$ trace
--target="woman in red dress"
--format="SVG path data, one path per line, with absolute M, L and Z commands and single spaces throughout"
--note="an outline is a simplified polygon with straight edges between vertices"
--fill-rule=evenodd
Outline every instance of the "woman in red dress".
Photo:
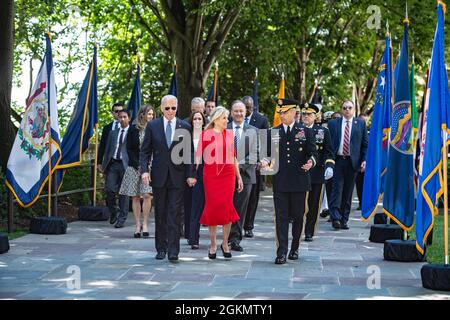
M 235 153 L 234 144 L 234 136 L 232 130 L 226 130 L 228 121 L 229 111 L 222 107 L 217 107 L 212 113 L 210 122 L 203 132 L 197 149 L 196 160 L 197 166 L 203 158 L 203 179 L 205 195 L 205 206 L 200 220 L 200 224 L 209 226 L 210 240 L 211 240 L 208 257 L 215 260 L 217 247 L 216 240 L 217 228 L 218 224 L 223 226 L 223 236 L 221 248 L 224 257 L 231 258 L 231 254 L 228 244 L 228 239 L 232 223 L 240 219 L 233 204 L 233 198 L 237 181 L 237 191 L 241 192 L 243 188 L 243 183 L 239 172 L 239 168 Z

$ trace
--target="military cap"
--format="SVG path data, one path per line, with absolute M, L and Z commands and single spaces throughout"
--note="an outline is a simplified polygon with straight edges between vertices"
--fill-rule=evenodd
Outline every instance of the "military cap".
M 318 106 L 314 104 L 310 103 L 302 103 L 300 106 L 302 112 L 305 113 L 313 113 L 315 114 L 319 112 L 320 110 Z
M 285 112 L 293 108 L 297 108 L 299 104 L 300 103 L 296 100 L 292 99 L 286 99 L 279 98 L 277 101 L 276 112 L 280 113 L 281 112 Z

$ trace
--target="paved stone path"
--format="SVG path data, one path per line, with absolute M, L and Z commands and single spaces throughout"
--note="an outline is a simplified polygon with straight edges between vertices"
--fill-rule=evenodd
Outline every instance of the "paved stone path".
M 155 260 L 153 219 L 150 227 L 151 239 L 132 239 L 134 230 L 131 212 L 125 228 L 115 229 L 106 222 L 70 222 L 66 235 L 29 235 L 10 241 L 11 249 L 8 253 L 0 255 L 0 299 L 401 299 L 405 298 L 422 299 L 450 299 L 449 293 L 426 290 L 421 286 L 420 271 L 422 263 L 408 263 L 383 261 L 383 245 L 368 242 L 370 225 L 359 220 L 359 211 L 351 212 L 350 230 L 333 231 L 325 219 L 320 219 L 317 235 L 312 243 L 301 242 L 300 260 L 280 266 L 274 264 L 275 250 L 272 197 L 270 192 L 265 192 L 261 200 L 255 228 L 255 238 L 243 240 L 244 253 L 233 252 L 232 260 L 224 260 L 218 250 L 218 260 L 208 260 L 207 253 L 209 240 L 206 227 L 201 229 L 200 250 L 191 250 L 185 239 L 181 240 L 180 262 L 176 263 Z M 367 285 L 368 279 L 377 268 L 380 272 L 380 289 L 369 289 Z M 73 277 L 79 271 L 80 276 L 79 289 Z M 376 285 L 376 280 L 368 283 Z

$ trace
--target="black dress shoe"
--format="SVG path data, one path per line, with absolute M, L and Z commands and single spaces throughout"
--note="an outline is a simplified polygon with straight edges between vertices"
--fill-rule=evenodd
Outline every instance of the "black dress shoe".
M 245 230 L 244 236 L 250 238 L 252 238 L 254 236 L 252 230 Z
M 275 260 L 275 264 L 285 264 L 286 262 L 286 257 L 283 255 L 279 256 L 277 256 Z
M 313 241 L 313 237 L 309 235 L 305 236 L 305 241 L 308 242 L 312 242 Z
M 291 260 L 298 260 L 299 256 L 298 254 L 298 250 L 294 250 L 296 251 L 290 251 L 289 256 L 288 254 L 288 259 Z
M 192 244 L 191 247 L 191 249 L 196 250 L 200 249 L 199 248 L 199 245 L 197 244 Z
M 177 261 L 178 261 L 178 255 L 169 255 L 168 258 L 168 260 L 172 262 Z
M 225 252 L 222 245 L 220 247 L 224 257 L 227 258 L 231 258 L 232 256 L 231 252 Z
M 340 225 L 341 229 L 348 230 L 349 228 L 347 223 L 341 223 Z
M 124 226 L 124 222 L 117 222 L 114 227 L 117 228 L 123 228 Z
M 118 216 L 117 213 L 111 213 L 109 221 L 110 224 L 115 224 L 117 221 Z
M 163 260 L 165 258 L 166 254 L 166 252 L 162 251 L 160 251 L 160 253 L 159 251 L 155 257 L 157 260 Z
M 338 222 L 340 221 L 335 220 L 333 221 L 332 222 L 332 226 L 335 230 L 339 230 L 341 227 L 340 223 Z
M 235 243 L 232 243 L 229 245 L 231 250 L 233 251 L 237 251 L 242 252 L 243 250 L 243 249 L 239 244 Z
M 320 217 L 325 218 L 328 216 L 329 216 L 330 212 L 329 214 L 329 210 L 325 210 L 320 213 Z

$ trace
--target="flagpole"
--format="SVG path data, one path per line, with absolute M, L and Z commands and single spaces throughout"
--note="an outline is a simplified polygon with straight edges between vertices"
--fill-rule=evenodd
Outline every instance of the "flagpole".
M 96 198 L 97 178 L 97 171 L 98 151 L 98 123 L 96 123 L 95 126 L 95 136 L 94 155 L 94 168 L 93 187 L 93 205 L 95 208 L 96 204 Z
M 447 175 L 448 175 L 447 170 L 447 159 L 448 157 L 446 143 L 447 139 L 444 139 L 444 146 L 442 149 L 443 165 L 444 187 L 444 243 L 445 265 L 449 264 L 448 241 L 448 193 L 447 195 L 448 190 Z M 444 132 L 444 137 L 447 138 L 447 134 L 448 133 Z
M 52 206 L 51 205 L 52 185 L 52 166 L 51 157 L 52 153 L 51 124 L 51 116 L 49 116 L 48 119 L 48 127 L 50 128 L 49 133 L 49 137 L 48 156 L 48 217 L 52 216 L 51 215 L 51 210 Z

